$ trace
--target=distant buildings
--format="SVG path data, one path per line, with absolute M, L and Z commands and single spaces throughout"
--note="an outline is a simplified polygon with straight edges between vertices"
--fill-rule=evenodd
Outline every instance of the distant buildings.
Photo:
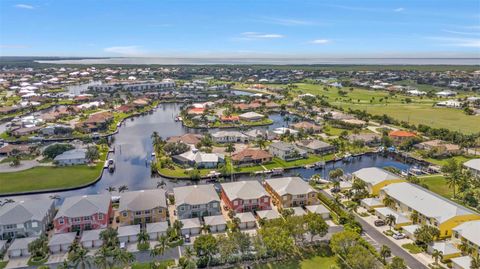
M 247 148 L 239 152 L 232 155 L 232 162 L 236 165 L 241 166 L 248 165 L 252 165 L 266 163 L 272 161 L 272 157 L 273 157 L 270 153 L 264 150 Z
M 307 151 L 300 148 L 292 144 L 280 141 L 281 142 L 276 142 L 269 145 L 269 151 L 272 155 L 281 159 L 287 161 L 295 160 L 305 158 L 307 155 Z

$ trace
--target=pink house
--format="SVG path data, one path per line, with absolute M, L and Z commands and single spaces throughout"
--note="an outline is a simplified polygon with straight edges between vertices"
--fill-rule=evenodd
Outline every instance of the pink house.
M 244 212 L 249 212 L 259 210 L 264 210 L 271 209 L 270 197 L 265 190 L 261 184 L 255 180 L 250 181 L 245 181 L 226 183 L 221 184 L 221 198 L 225 205 L 237 213 Z
M 55 233 L 63 233 L 88 230 L 107 228 L 110 218 L 113 214 L 113 210 L 111 204 L 110 195 L 101 195 L 75 196 L 66 198 L 54 219 L 54 225 Z

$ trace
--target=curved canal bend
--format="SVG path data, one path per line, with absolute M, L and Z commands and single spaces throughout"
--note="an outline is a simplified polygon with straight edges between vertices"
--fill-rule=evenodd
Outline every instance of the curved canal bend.
M 180 113 L 182 104 L 160 104 L 152 113 L 126 120 L 120 128 L 118 133 L 114 135 L 114 143 L 115 153 L 109 156 L 115 160 L 116 168 L 114 173 L 110 173 L 105 169 L 100 180 L 91 186 L 75 190 L 17 196 L 10 197 L 15 200 L 20 200 L 26 198 L 36 199 L 57 195 L 61 198 L 77 195 L 104 193 L 109 186 L 119 187 L 126 184 L 130 190 L 152 189 L 157 187 L 157 182 L 163 180 L 167 185 L 166 189 L 171 189 L 176 186 L 191 184 L 190 180 L 178 180 L 174 181 L 158 177 L 152 177 L 150 168 L 151 154 L 153 150 L 151 135 L 156 130 L 161 137 L 165 139 L 171 136 L 181 135 L 187 133 L 201 133 L 205 131 L 183 127 L 181 122 L 176 122 L 174 117 Z M 318 170 L 299 168 L 288 171 L 285 175 L 299 175 L 306 179 L 310 178 L 313 174 L 320 173 L 324 178 L 328 178 L 328 170 L 340 167 L 348 174 L 364 167 L 376 166 L 381 167 L 392 166 L 402 170 L 407 170 L 410 165 L 379 155 L 367 156 L 357 157 L 347 164 L 340 161 L 328 163 L 324 169 Z M 275 122 L 267 127 L 254 127 L 272 129 L 286 125 L 283 118 L 280 114 L 271 114 L 270 118 Z M 256 179 L 252 177 L 242 176 L 241 179 Z

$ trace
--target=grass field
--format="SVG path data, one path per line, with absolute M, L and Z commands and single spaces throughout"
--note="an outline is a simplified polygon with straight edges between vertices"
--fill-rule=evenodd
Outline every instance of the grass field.
M 301 83 L 297 83 L 296 91 L 304 93 L 308 93 L 323 96 L 333 105 L 339 106 L 348 109 L 348 108 L 364 110 L 371 114 L 380 115 L 386 114 L 398 120 L 405 121 L 416 124 L 424 124 L 438 128 L 445 128 L 466 133 L 480 132 L 479 117 L 466 115 L 462 110 L 446 108 L 437 108 L 433 106 L 435 103 L 444 99 L 431 98 L 409 97 L 412 102 L 408 103 L 404 102 L 407 96 L 400 95 L 392 96 L 385 91 L 376 91 L 356 88 L 351 92 L 348 87 L 342 90 L 348 92 L 346 96 L 340 96 L 338 89 L 326 87 L 322 85 Z
M 255 266 L 254 269 L 326 269 L 339 268 L 336 264 L 336 257 L 326 257 L 314 256 L 314 257 L 302 260 L 294 260 L 275 263 L 269 263 Z
M 444 197 L 451 199 L 453 196 L 453 191 L 448 185 L 444 176 L 425 176 L 427 177 L 422 177 L 420 178 L 420 182 L 428 186 L 429 190 L 430 190 Z
M 92 182 L 97 179 L 100 174 L 103 167 L 107 149 L 103 149 L 100 153 L 100 161 L 94 166 L 80 165 L 64 167 L 36 167 L 22 171 L 9 173 L 0 173 L 0 194 L 3 194 L 45 190 L 71 188 L 85 185 Z

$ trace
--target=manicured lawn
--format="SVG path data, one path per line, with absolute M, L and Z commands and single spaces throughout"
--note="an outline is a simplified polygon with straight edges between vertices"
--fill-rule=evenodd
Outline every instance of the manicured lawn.
M 8 263 L 8 261 L 0 261 L 0 269 L 1 269 L 5 268 Z
M 430 190 L 440 195 L 450 199 L 453 197 L 453 191 L 448 185 L 444 176 L 427 176 L 429 177 L 424 177 L 420 178 L 420 182 L 428 186 L 429 190 Z
M 446 164 L 450 159 L 454 159 L 458 162 L 456 163 L 463 163 L 469 160 L 473 159 L 473 157 L 459 156 L 456 156 L 452 157 L 439 159 L 431 158 L 425 158 L 425 160 L 434 164 L 442 166 Z
M 103 168 L 106 152 L 102 152 L 100 155 L 100 161 L 94 166 L 80 165 L 65 167 L 36 167 L 23 171 L 8 173 L 0 173 L 0 193 L 2 194 L 55 189 L 70 188 L 84 185 L 96 180 Z
M 257 269 L 323 269 L 340 268 L 336 266 L 336 257 L 325 257 L 315 256 L 308 259 L 287 261 L 275 263 L 270 263 L 266 264 L 258 265 L 253 268 Z
M 414 254 L 417 254 L 423 252 L 423 249 L 420 247 L 412 243 L 408 243 L 401 246 L 406 249 L 411 253 Z

